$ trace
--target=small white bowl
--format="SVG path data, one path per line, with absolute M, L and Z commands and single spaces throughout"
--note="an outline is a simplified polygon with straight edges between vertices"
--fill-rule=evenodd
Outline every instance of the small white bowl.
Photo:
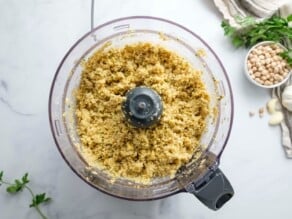
M 264 85 L 259 83 L 252 78 L 249 71 L 247 63 L 248 63 L 248 58 L 250 54 L 253 50 L 259 46 L 264 45 L 275 44 L 282 48 L 282 49 L 287 50 L 284 46 L 279 43 L 271 41 L 263 41 L 253 46 L 248 52 L 245 58 L 244 65 L 245 74 L 246 76 L 251 82 L 259 87 L 266 88 L 274 88 L 280 86 L 286 82 L 288 80 L 291 73 L 291 68 L 289 72 L 282 81 L 276 84 L 268 85 Z

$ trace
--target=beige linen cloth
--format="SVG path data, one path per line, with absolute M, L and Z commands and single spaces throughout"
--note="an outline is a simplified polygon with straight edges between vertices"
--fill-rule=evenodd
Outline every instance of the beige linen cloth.
M 287 17 L 288 15 L 292 14 L 292 0 L 213 0 L 216 6 L 223 15 L 224 19 L 228 20 L 231 25 L 240 29 L 240 25 L 236 21 L 236 17 L 243 17 L 250 16 L 256 19 L 256 20 L 260 20 L 271 16 L 277 14 L 283 17 Z M 281 138 L 283 147 L 287 157 L 288 158 L 292 159 L 292 113 L 285 109 L 284 107 L 280 106 L 280 110 L 284 113 L 284 119 L 281 123 L 281 128 L 282 134 Z M 287 85 L 292 85 L 292 75 L 290 72 L 290 78 L 288 82 L 284 85 L 278 88 L 273 89 L 272 94 L 272 98 L 278 98 L 280 104 L 281 102 L 281 96 L 282 92 Z
M 282 144 L 286 154 L 287 158 L 288 158 L 292 159 L 292 112 L 290 112 L 283 107 L 281 107 L 281 109 L 284 115 L 284 119 L 281 123 L 282 137 Z M 292 85 L 292 76 L 290 72 L 290 77 L 288 81 L 285 85 L 280 87 L 273 90 L 272 96 L 277 97 L 280 103 L 281 101 L 281 95 L 284 88 L 289 85 Z M 279 15 L 283 17 L 287 17 L 288 15 L 292 14 L 292 1 L 291 3 L 287 3 L 280 7 L 279 11 Z
M 214 2 L 216 6 L 223 15 L 225 19 L 229 21 L 229 22 L 232 26 L 240 28 L 240 25 L 236 22 L 236 18 L 239 17 L 243 17 L 250 16 L 256 19 L 256 20 L 260 20 L 271 16 L 277 12 L 282 5 L 290 3 L 291 5 L 291 0 L 214 0 Z

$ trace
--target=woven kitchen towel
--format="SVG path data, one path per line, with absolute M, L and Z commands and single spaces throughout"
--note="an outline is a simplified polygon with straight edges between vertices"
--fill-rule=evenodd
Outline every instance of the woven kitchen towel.
M 276 13 L 279 8 L 284 4 L 289 2 L 290 1 L 291 3 L 291 0 L 214 0 L 214 2 L 216 6 L 223 15 L 224 19 L 228 20 L 230 24 L 231 25 L 238 28 L 242 28 L 241 27 L 236 21 L 237 17 L 244 17 L 248 16 L 252 17 L 256 20 L 261 20 L 261 19 L 269 17 Z
M 282 140 L 282 144 L 287 157 L 288 158 L 292 159 L 292 112 L 290 112 L 283 107 L 281 107 L 284 116 L 284 120 L 281 122 Z M 279 88 L 275 88 L 272 93 L 272 97 L 277 97 L 280 103 L 281 103 L 282 97 L 281 95 L 285 87 L 289 85 L 292 85 L 292 76 L 290 72 L 290 77 L 287 83 Z M 287 17 L 288 15 L 292 14 L 292 1 L 291 3 L 287 3 L 282 6 L 279 10 L 279 15 L 283 17 Z M 290 41 L 289 45 L 284 45 L 292 49 L 292 46 Z
M 292 112 L 290 112 L 287 110 L 282 106 L 281 105 L 279 110 L 283 112 L 284 118 L 285 119 L 281 122 L 282 140 L 282 144 L 287 157 L 288 158 L 292 159 L 292 139 Z M 287 84 L 273 90 L 272 95 L 273 98 L 277 98 L 279 101 L 280 104 L 282 100 L 282 99 L 281 95 L 284 89 L 288 84 L 287 82 Z M 292 78 L 290 75 L 290 82 L 288 83 L 292 83 Z

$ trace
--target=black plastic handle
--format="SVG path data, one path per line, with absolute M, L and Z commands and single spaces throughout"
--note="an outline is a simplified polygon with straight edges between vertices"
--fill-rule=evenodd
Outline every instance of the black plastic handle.
M 226 177 L 223 173 L 219 168 L 216 169 L 211 171 L 205 175 L 202 179 L 197 182 L 192 183 L 188 186 L 186 187 L 186 191 L 191 193 L 195 195 L 201 202 L 209 208 L 213 210 L 217 210 L 221 208 L 225 203 L 231 199 L 234 194 L 234 191 L 230 183 Z

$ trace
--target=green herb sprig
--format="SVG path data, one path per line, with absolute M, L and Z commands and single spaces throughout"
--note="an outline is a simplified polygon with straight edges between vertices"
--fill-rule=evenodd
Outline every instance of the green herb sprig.
M 254 45 L 259 42 L 266 41 L 270 41 L 281 42 L 287 39 L 292 40 L 292 29 L 288 23 L 292 21 L 292 14 L 286 18 L 287 19 L 276 16 L 266 19 L 261 22 L 255 22 L 251 17 L 241 18 L 243 19 L 238 18 L 236 19 L 239 24 L 244 27 L 243 30 L 238 30 L 230 25 L 227 21 L 222 21 L 221 25 L 224 30 L 225 35 L 229 36 L 231 38 L 232 42 L 235 47 L 242 47 L 240 46 L 250 47 Z
M 221 26 L 224 31 L 224 35 L 225 35 L 231 38 L 232 44 L 236 47 L 240 47 L 244 46 L 246 47 L 250 47 L 260 42 L 265 41 L 272 41 L 281 43 L 286 46 L 289 50 L 279 55 L 286 59 L 289 65 L 292 66 L 291 60 L 292 56 L 291 51 L 292 33 L 292 29 L 289 25 L 292 21 L 292 14 L 287 17 L 288 18 L 284 18 L 277 16 L 272 16 L 272 17 L 259 22 L 257 22 L 251 17 L 240 18 L 238 17 L 236 18 L 236 22 L 243 27 L 241 30 L 237 30 L 236 28 L 231 26 L 226 20 L 222 21 Z
M 46 193 L 37 194 L 35 195 L 31 188 L 28 185 L 29 181 L 30 182 L 28 178 L 28 173 L 25 173 L 21 179 L 15 179 L 13 183 L 5 181 L 3 179 L 4 172 L 2 170 L 0 173 L 0 187 L 1 185 L 2 184 L 7 185 L 6 190 L 8 193 L 13 194 L 19 193 L 25 189 L 29 191 L 29 192 L 32 197 L 32 201 L 29 207 L 34 207 L 42 219 L 47 219 L 47 218 L 40 209 L 39 205 L 45 203 L 49 202 L 51 199 L 50 197 L 46 197 Z
M 282 58 L 286 59 L 286 60 L 290 67 L 292 67 L 292 49 L 287 49 L 289 50 L 285 51 L 284 52 L 279 54 Z

